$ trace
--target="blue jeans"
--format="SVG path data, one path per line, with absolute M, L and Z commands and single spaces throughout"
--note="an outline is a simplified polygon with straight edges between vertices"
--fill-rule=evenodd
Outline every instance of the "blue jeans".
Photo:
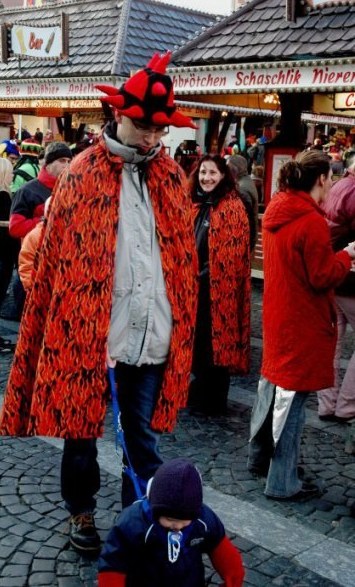
M 118 399 L 121 412 L 121 420 L 128 454 L 134 471 L 145 484 L 153 475 L 162 462 L 159 452 L 160 433 L 153 431 L 150 424 L 161 387 L 164 372 L 165 364 L 155 365 L 131 366 L 121 363 L 115 367 L 115 376 L 118 387 Z M 122 507 L 126 507 L 137 499 L 132 482 L 128 475 L 123 474 L 122 481 Z M 127 464 L 125 457 L 123 457 L 123 465 Z
M 308 398 L 308 393 L 304 392 L 296 393 L 292 401 L 290 409 L 280 437 L 275 447 L 272 436 L 272 419 L 276 386 L 271 385 L 265 392 L 271 394 L 269 398 L 258 397 L 253 409 L 252 420 L 254 415 L 261 419 L 261 424 L 254 436 L 251 438 L 249 447 L 248 468 L 252 470 L 253 468 L 267 471 L 265 494 L 269 496 L 280 497 L 290 497 L 298 492 L 302 486 L 302 481 L 298 478 L 297 467 L 299 459 L 302 433 L 305 421 L 305 404 Z M 261 417 L 260 407 L 262 403 L 264 412 Z
M 138 476 L 146 483 L 153 475 L 162 462 L 159 453 L 159 447 L 160 433 L 153 431 L 150 424 L 161 386 L 165 365 L 144 365 L 140 367 L 118 364 L 115 369 L 115 376 L 118 388 L 118 398 L 121 414 L 121 421 L 124 432 L 128 454 L 133 468 Z M 66 439 L 64 445 L 61 472 L 61 491 L 67 509 L 73 515 L 95 509 L 96 503 L 95 495 L 100 487 L 100 474 L 97 456 L 96 439 Z M 132 482 L 127 475 L 123 473 L 122 484 L 122 506 L 126 507 L 136 500 L 136 496 Z M 113 458 L 117 457 L 113 449 Z M 124 457 L 123 462 L 127 464 Z

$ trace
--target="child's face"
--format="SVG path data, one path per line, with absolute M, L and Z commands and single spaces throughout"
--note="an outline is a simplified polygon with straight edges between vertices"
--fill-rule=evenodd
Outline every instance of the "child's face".
M 159 517 L 158 522 L 161 526 L 169 530 L 174 531 L 180 531 L 191 524 L 192 520 L 181 520 L 164 516 L 160 516 L 162 517 Z

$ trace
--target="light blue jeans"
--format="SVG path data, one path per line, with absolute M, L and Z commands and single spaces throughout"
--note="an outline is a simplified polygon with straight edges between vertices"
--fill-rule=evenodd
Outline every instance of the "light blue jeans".
M 300 453 L 301 437 L 305 421 L 305 405 L 309 394 L 305 392 L 295 393 L 280 437 L 276 445 L 273 441 L 272 432 L 273 411 L 276 386 L 264 379 L 259 386 L 258 393 L 252 413 L 251 424 L 251 437 L 249 446 L 248 467 L 251 470 L 255 469 L 267 471 L 265 494 L 269 496 L 285 498 L 290 497 L 298 492 L 302 486 L 302 481 L 298 478 L 297 467 Z

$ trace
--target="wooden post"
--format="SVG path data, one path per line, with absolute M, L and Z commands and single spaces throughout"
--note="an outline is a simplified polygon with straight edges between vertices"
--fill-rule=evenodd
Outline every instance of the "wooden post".
M 305 141 L 302 124 L 301 117 L 302 112 L 306 110 L 311 110 L 312 104 L 312 95 L 308 93 L 280 93 L 279 97 L 281 108 L 280 133 L 271 144 L 277 146 L 294 147 L 301 150 Z
M 71 143 L 73 142 L 73 138 L 72 119 L 72 115 L 69 113 L 65 113 L 64 116 L 64 141 Z
M 208 121 L 208 125 L 205 140 L 205 147 L 207 153 L 218 153 L 218 134 L 220 119 L 220 112 L 216 111 L 213 111 L 211 117 Z
M 234 120 L 235 118 L 233 113 L 229 111 L 227 115 L 224 119 L 221 131 L 220 132 L 218 138 L 218 152 L 219 154 L 222 150 L 228 131 L 230 126 Z

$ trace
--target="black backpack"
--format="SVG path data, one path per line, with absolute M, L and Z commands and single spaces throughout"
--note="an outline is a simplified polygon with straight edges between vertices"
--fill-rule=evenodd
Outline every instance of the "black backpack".
M 14 167 L 13 182 L 17 176 L 19 176 L 23 178 L 26 182 L 36 178 L 38 174 L 39 170 L 39 166 L 38 162 L 34 162 L 32 157 L 21 157 Z M 35 172 L 35 176 L 32 176 L 27 172 L 21 169 L 21 166 L 25 163 L 29 163 L 33 168 Z

